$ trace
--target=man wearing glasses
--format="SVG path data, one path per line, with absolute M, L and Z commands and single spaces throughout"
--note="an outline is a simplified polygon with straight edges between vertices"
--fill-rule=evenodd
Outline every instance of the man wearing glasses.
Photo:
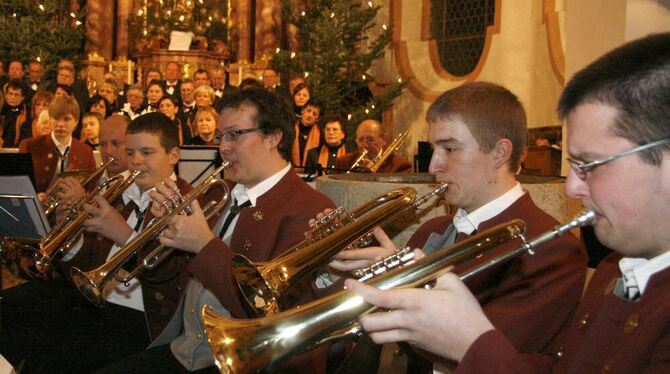
M 605 55 L 574 76 L 561 96 L 558 109 L 560 116 L 566 120 L 571 170 L 566 185 L 566 191 L 596 213 L 595 232 L 599 240 L 616 251 L 601 262 L 590 282 L 576 314 L 549 355 L 529 354 L 514 348 L 505 334 L 483 314 L 480 305 L 453 273 L 440 278 L 437 288 L 431 291 L 406 290 L 382 291 L 351 281 L 347 284 L 369 302 L 393 312 L 373 314 L 362 318 L 361 323 L 377 343 L 406 340 L 441 357 L 459 361 L 457 372 L 660 372 L 670 372 L 670 224 L 668 218 L 670 207 L 670 130 L 670 34 L 657 34 L 629 43 Z M 427 329 L 412 321 L 401 321 L 391 316 L 407 309 L 406 305 L 429 293 L 434 303 L 420 311 L 415 311 L 413 321 L 429 318 L 437 311 L 444 317 Z
M 193 214 L 189 216 L 177 216 L 160 238 L 161 244 L 197 254 L 187 269 L 191 277 L 180 306 L 168 326 L 148 350 L 105 368 L 103 372 L 137 372 L 143 368 L 147 373 L 192 371 L 214 367 L 213 353 L 207 343 L 200 312 L 205 304 L 212 306 L 219 312 L 237 318 L 249 318 L 254 316 L 240 294 L 232 272 L 232 259 L 235 254 L 243 254 L 253 262 L 268 261 L 302 241 L 310 219 L 326 208 L 332 208 L 333 204 L 328 198 L 305 184 L 293 171 L 289 161 L 294 137 L 291 108 L 276 94 L 263 89 L 248 89 L 226 96 L 217 123 L 217 129 L 220 139 L 220 155 L 231 164 L 225 171 L 226 179 L 236 183 L 231 190 L 231 201 L 212 231 L 198 204 L 193 203 Z M 173 182 L 166 180 L 152 196 L 157 203 L 152 206 L 152 214 L 163 215 L 162 205 L 176 190 Z M 296 288 L 301 298 L 312 295 L 308 279 Z M 312 371 L 310 357 L 305 357 L 306 361 L 297 363 L 305 370 Z
M 357 166 L 367 168 L 371 167 L 376 159 L 383 151 L 386 144 L 384 131 L 381 123 L 375 120 L 363 120 L 357 127 L 355 140 L 358 150 L 339 157 L 335 164 L 335 170 L 346 171 L 351 169 L 359 158 L 360 160 Z M 385 161 L 377 171 L 380 173 L 389 173 L 412 172 L 412 166 L 408 161 L 397 155 L 393 154 Z M 361 157 L 362 152 L 367 153 Z

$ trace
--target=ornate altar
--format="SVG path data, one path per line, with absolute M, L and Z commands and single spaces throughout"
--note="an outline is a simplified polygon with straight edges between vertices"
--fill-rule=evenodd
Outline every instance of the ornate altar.
M 184 77 L 192 77 L 193 73 L 198 69 L 205 69 L 210 70 L 217 67 L 227 65 L 230 55 L 229 53 L 218 53 L 213 51 L 201 50 L 177 51 L 170 51 L 166 49 L 159 49 L 157 50 L 151 50 L 136 54 L 135 56 L 138 68 L 137 74 L 138 80 L 142 79 L 147 69 L 154 68 L 160 68 L 164 75 L 166 64 L 170 61 L 176 61 L 182 65 L 182 72 Z

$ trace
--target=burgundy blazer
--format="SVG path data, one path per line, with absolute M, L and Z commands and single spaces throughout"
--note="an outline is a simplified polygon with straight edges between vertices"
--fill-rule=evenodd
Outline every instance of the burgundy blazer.
M 143 271 L 138 278 L 142 284 L 143 301 L 149 330 L 152 337 L 157 336 L 165 327 L 174 313 L 181 297 L 181 293 L 188 279 L 185 271 L 192 256 L 182 251 L 175 251 L 157 267 L 150 271 Z M 81 249 L 70 261 L 61 264 L 65 272 L 69 275 L 69 268 L 75 266 L 83 270 L 93 269 L 105 263 L 114 242 L 96 233 L 84 233 L 84 243 Z M 140 249 L 135 257 L 135 262 L 131 262 L 125 266 L 129 270 L 140 263 L 149 252 L 159 244 L 157 240 L 151 240 L 147 245 Z M 124 205 L 121 196 L 110 205 L 117 209 L 126 220 L 133 210 L 134 204 Z M 183 195 L 191 190 L 191 186 L 183 179 L 177 178 L 177 185 Z M 149 210 L 145 213 L 144 226 L 153 218 Z
M 233 256 L 239 252 L 254 262 L 270 260 L 303 240 L 308 227 L 308 221 L 326 208 L 334 208 L 333 203 L 325 196 L 302 181 L 294 172 L 290 171 L 272 188 L 258 198 L 255 207 L 241 209 L 229 247 L 219 238 L 212 239 L 195 257 L 189 267 L 190 273 L 212 292 L 227 310 L 236 318 L 248 318 L 256 316 L 247 306 L 246 302 L 240 292 L 233 274 L 231 266 Z
M 393 154 L 383 163 L 377 172 L 380 173 L 398 173 L 405 172 L 412 173 L 412 166 L 408 161 L 397 155 Z M 359 150 L 354 152 L 348 153 L 342 156 L 338 157 L 335 163 L 335 169 L 341 171 L 349 170 L 356 160 L 360 155 Z
M 37 192 L 45 192 L 53 179 L 58 161 L 59 157 L 58 149 L 49 134 L 34 138 L 24 139 L 19 146 L 19 153 L 32 153 L 33 166 L 35 178 L 35 188 Z M 91 148 L 83 143 L 73 138 L 68 156 L 69 163 L 68 170 L 83 169 L 96 169 L 96 163 Z
M 458 368 L 458 372 L 489 372 L 494 368 L 503 373 L 534 372 L 568 372 L 572 373 L 595 372 L 634 373 L 670 373 L 670 297 L 670 267 L 652 276 L 643 295 L 636 301 L 624 299 L 612 293 L 616 280 L 621 277 L 617 264 L 622 255 L 613 253 L 601 262 L 592 278 L 577 313 L 559 341 L 560 345 L 551 355 L 519 354 L 499 330 L 492 330 L 479 337 L 466 353 Z
M 543 352 L 550 349 L 550 344 L 570 320 L 579 302 L 585 278 L 587 256 L 581 243 L 574 235 L 568 234 L 537 247 L 534 255 L 522 255 L 511 261 L 483 272 L 465 282 L 481 303 L 485 313 L 494 325 L 508 336 L 515 347 L 523 352 Z M 477 230 L 481 232 L 494 226 L 516 218 L 524 220 L 526 224 L 526 238 L 532 239 L 557 225 L 557 221 L 534 204 L 527 192 L 503 212 L 491 219 L 480 224 Z M 443 216 L 430 220 L 420 227 L 407 244 L 414 248 L 422 247 L 432 231 L 441 235 L 452 222 L 453 216 Z M 515 248 L 520 244 L 519 240 L 513 240 L 490 251 L 479 259 L 472 260 L 453 269 L 456 273 L 497 255 Z M 458 234 L 457 241 L 464 236 Z

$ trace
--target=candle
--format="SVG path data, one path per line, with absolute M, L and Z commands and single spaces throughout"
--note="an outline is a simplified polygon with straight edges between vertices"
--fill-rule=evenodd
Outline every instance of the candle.
M 241 65 L 238 65 L 238 87 L 241 84 L 242 80 L 242 75 L 243 69 Z
M 129 59 L 127 62 L 127 81 L 128 85 L 132 85 L 132 63 Z
M 111 62 L 110 61 L 108 68 L 109 72 L 112 72 L 113 70 L 113 66 Z

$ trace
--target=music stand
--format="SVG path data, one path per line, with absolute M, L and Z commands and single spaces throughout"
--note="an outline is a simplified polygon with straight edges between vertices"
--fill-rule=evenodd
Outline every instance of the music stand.
M 34 188 L 28 176 L 25 175 L 21 176 L 8 176 L 0 177 L 0 237 L 3 243 L 5 239 L 13 240 L 37 242 L 50 230 L 50 226 L 42 208 L 41 204 L 37 198 Z M 0 244 L 0 291 L 2 290 L 2 260 L 4 249 Z M 2 294 L 0 293 L 0 305 L 2 300 Z M 0 327 L 1 325 L 1 315 L 0 317 Z
M 197 185 L 217 168 L 222 162 L 219 154 L 219 150 L 218 146 L 182 146 L 180 160 L 177 166 L 177 174 L 192 185 Z

